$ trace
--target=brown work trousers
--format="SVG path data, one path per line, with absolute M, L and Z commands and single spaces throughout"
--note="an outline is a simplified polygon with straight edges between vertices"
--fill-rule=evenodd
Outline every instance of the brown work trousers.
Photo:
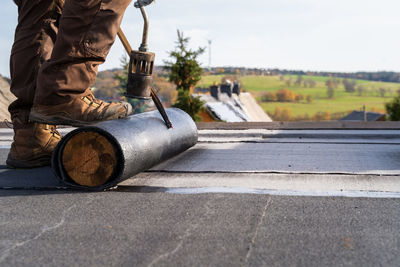
M 103 63 L 115 39 L 124 13 L 131 0 L 13 0 L 18 6 L 18 23 L 15 34 L 15 39 L 12 49 L 10 63 L 11 85 L 11 91 L 18 99 L 10 105 L 9 109 L 12 119 L 16 118 L 23 123 L 27 123 L 32 105 L 55 105 L 68 102 L 75 98 L 89 93 L 90 87 L 95 81 L 98 69 L 98 65 Z

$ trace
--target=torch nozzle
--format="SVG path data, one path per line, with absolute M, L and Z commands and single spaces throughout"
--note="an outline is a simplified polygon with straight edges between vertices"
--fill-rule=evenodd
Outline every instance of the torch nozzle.
M 134 4 L 135 7 L 137 8 L 141 8 L 145 6 L 149 5 L 153 2 L 155 1 L 153 0 L 137 0 Z

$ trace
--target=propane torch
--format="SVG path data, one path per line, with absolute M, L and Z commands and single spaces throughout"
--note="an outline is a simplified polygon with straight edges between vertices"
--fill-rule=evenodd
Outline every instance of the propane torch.
M 142 38 L 142 42 L 138 50 L 133 50 L 121 28 L 118 30 L 118 36 L 130 57 L 128 72 L 128 80 L 125 97 L 146 100 L 151 99 L 153 100 L 165 123 L 168 128 L 173 128 L 172 124 L 156 92 L 153 87 L 152 82 L 153 81 L 152 76 L 154 67 L 155 53 L 149 52 L 147 42 L 148 38 L 149 22 L 146 11 L 144 7 L 151 4 L 154 0 L 137 0 L 133 5 L 140 10 L 144 20 L 144 26 Z

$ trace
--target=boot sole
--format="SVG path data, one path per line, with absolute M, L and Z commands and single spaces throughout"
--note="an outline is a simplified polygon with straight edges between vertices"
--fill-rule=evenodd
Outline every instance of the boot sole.
M 70 118 L 59 115 L 48 116 L 40 114 L 32 110 L 30 114 L 29 119 L 30 121 L 44 124 L 55 125 L 64 125 L 76 127 L 81 127 L 90 126 L 103 121 L 107 121 L 107 119 L 88 122 L 84 121 L 74 120 Z M 114 119 L 121 119 L 126 117 L 127 116 L 123 116 Z
M 11 169 L 28 169 L 44 167 L 52 165 L 51 164 L 51 157 L 47 156 L 28 161 L 20 160 L 16 160 L 12 158 L 10 154 L 9 154 L 7 159 L 6 162 L 7 167 Z
M 40 114 L 32 110 L 30 114 L 29 119 L 30 121 L 44 124 L 55 125 L 64 125 L 76 127 L 80 127 L 89 126 L 101 121 L 86 122 L 77 120 L 74 120 L 60 115 L 48 116 Z

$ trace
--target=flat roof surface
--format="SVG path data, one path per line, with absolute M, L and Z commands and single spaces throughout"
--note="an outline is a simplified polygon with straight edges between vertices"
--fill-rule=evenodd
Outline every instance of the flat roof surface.
M 124 182 L 118 188 L 105 192 L 89 193 L 66 190 L 48 168 L 29 170 L 10 170 L 3 166 L 13 137 L 10 129 L 0 129 L 0 209 L 0 265 L 93 265 L 97 266 L 124 265 L 146 266 L 209 265 L 245 266 L 252 265 L 301 265 L 310 266 L 333 265 L 374 265 L 399 266 L 400 259 L 400 126 L 386 123 L 386 128 L 374 129 L 375 124 L 340 127 L 340 123 L 331 128 L 324 123 L 317 127 L 306 124 L 266 127 L 221 124 L 199 125 L 201 129 L 198 145 L 178 156 Z

